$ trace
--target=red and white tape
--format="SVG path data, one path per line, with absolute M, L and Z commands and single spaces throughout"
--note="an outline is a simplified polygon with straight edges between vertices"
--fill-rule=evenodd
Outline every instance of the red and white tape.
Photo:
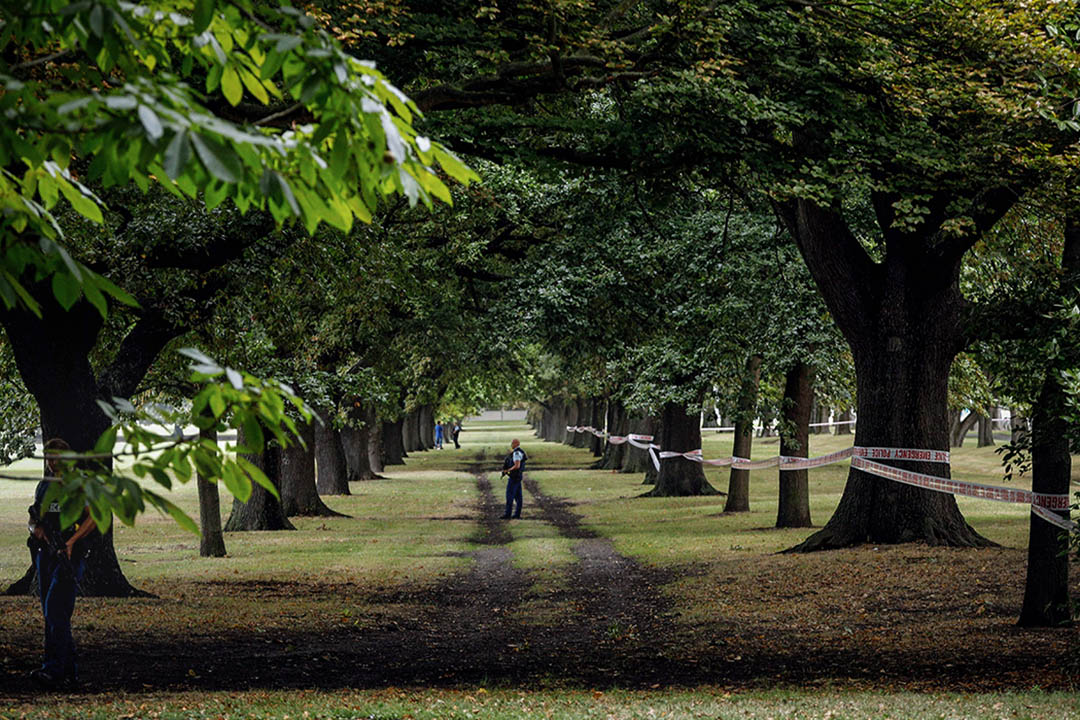
M 1030 505 L 1032 513 L 1058 527 L 1074 532 L 1080 531 L 1079 524 L 1053 511 L 1068 511 L 1072 501 L 1068 494 L 1044 494 L 1022 489 L 988 485 L 928 475 L 882 464 L 876 460 L 901 460 L 949 464 L 951 459 L 949 451 L 923 449 L 871 447 L 855 446 L 821 456 L 806 458 L 787 456 L 777 456 L 755 461 L 735 456 L 715 459 L 705 458 L 701 449 L 682 452 L 658 449 L 653 436 L 632 434 L 627 436 L 608 436 L 609 443 L 629 442 L 637 447 L 648 450 L 655 467 L 659 472 L 661 459 L 681 458 L 706 465 L 752 470 L 778 466 L 781 472 L 819 467 L 851 458 L 852 467 L 876 476 L 929 490 L 995 501 Z M 588 431 L 601 436 L 594 428 L 574 428 L 567 426 L 568 431 L 583 432 Z
M 1043 494 L 1021 489 L 987 485 L 948 478 L 942 478 L 888 466 L 857 455 L 852 458 L 851 463 L 853 467 L 873 475 L 898 482 L 935 491 L 994 501 L 1031 505 L 1033 512 L 1040 517 L 1060 527 L 1071 529 L 1076 524 L 1055 514 L 1050 510 L 1069 510 L 1070 498 L 1068 494 Z

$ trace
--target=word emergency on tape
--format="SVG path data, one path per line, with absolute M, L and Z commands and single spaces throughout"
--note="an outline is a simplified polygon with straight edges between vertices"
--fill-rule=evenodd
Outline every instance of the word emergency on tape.
M 649 435 L 630 435 L 626 436 L 608 436 L 608 441 L 616 444 L 627 442 L 642 449 L 647 449 L 658 472 L 661 459 L 681 458 L 706 465 L 748 470 L 778 467 L 781 472 L 814 468 L 850 459 L 852 467 L 878 477 L 934 491 L 995 501 L 1030 505 L 1032 513 L 1058 527 L 1074 532 L 1080 532 L 1080 525 L 1054 511 L 1067 512 L 1071 504 L 1069 495 L 1037 493 L 1028 490 L 988 485 L 918 473 L 882 464 L 877 460 L 902 460 L 949 464 L 951 457 L 949 451 L 922 449 L 854 446 L 825 455 L 809 458 L 777 456 L 755 461 L 734 456 L 726 458 L 705 459 L 701 449 L 682 452 L 660 449 Z M 607 434 L 590 427 L 568 427 L 567 432 L 590 432 L 601 438 Z

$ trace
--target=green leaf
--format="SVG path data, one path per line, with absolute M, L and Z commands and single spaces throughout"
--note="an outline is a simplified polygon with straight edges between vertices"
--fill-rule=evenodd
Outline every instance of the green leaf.
M 102 433 L 99 437 L 94 446 L 93 452 L 97 454 L 112 454 L 115 446 L 118 428 L 115 424 Z
M 472 170 L 462 163 L 457 157 L 447 150 L 437 145 L 434 148 L 434 155 L 444 170 L 454 179 L 466 185 L 470 182 L 480 180 L 479 176 Z
M 151 140 L 154 142 L 161 138 L 164 132 L 161 122 L 159 118 L 152 108 L 144 104 L 140 104 L 137 112 L 139 119 Z
M 215 4 L 214 0 L 196 0 L 193 13 L 194 31 L 197 35 L 203 33 L 209 26 L 213 18 Z
M 64 310 L 70 310 L 75 303 L 82 294 L 82 284 L 69 273 L 58 271 L 52 277 L 51 285 L 54 297 Z
M 242 174 L 242 168 L 239 159 L 232 150 L 222 145 L 214 139 L 194 132 L 190 137 L 197 154 L 209 173 L 221 181 L 229 183 L 238 183 Z
M 261 425 L 257 418 L 251 415 L 246 415 L 242 422 L 242 426 L 244 433 L 244 441 L 246 448 L 253 453 L 257 453 L 263 451 L 265 440 Z
M 235 106 L 241 101 L 243 93 L 242 84 L 236 69 L 231 65 L 224 68 L 221 81 L 222 91 L 226 99 L 231 105 Z
M 180 176 L 190 159 L 192 154 L 187 130 L 182 130 L 174 135 L 164 153 L 164 168 L 168 176 L 174 180 Z
M 84 194 L 72 184 L 65 179 L 58 179 L 59 189 L 72 206 L 78 213 L 91 220 L 99 224 L 103 224 L 103 218 L 101 209 L 95 201 Z

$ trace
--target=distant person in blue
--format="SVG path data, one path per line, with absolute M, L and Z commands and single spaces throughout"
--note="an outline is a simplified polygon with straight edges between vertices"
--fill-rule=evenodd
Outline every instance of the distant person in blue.
M 441 422 L 437 422 L 435 428 L 435 447 L 438 449 L 443 449 L 443 426 Z
M 518 439 L 513 439 L 511 443 L 511 452 L 504 461 L 502 474 L 507 477 L 506 498 L 506 505 L 503 519 L 520 518 L 523 500 L 522 491 L 523 475 L 527 458 L 525 451 L 520 448 Z M 517 511 L 511 513 L 515 502 Z
M 31 680 L 42 689 L 72 689 L 78 686 L 76 649 L 71 630 L 71 619 L 74 609 L 78 585 L 85 569 L 87 538 L 97 527 L 86 509 L 78 522 L 65 530 L 61 530 L 59 505 L 54 501 L 47 507 L 41 507 L 51 482 L 45 478 L 36 487 L 34 503 L 29 509 L 30 519 L 28 544 L 36 566 L 45 628 L 45 653 L 42 667 L 31 673 Z M 47 474 L 54 479 L 62 474 L 61 462 L 55 455 L 70 451 L 70 447 L 63 439 L 53 438 L 45 444 Z

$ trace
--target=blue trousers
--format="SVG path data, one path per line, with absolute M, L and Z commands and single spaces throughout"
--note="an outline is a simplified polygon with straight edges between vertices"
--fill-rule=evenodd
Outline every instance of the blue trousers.
M 56 679 L 68 677 L 73 679 L 77 677 L 76 649 L 71 629 L 71 618 L 74 610 L 77 587 L 77 580 L 81 578 L 85 565 L 81 560 L 65 564 L 48 550 L 36 552 L 35 560 L 38 576 L 44 621 L 44 637 L 45 653 L 42 668 Z
M 506 492 L 506 503 L 505 516 L 519 518 L 521 513 L 523 499 L 522 492 L 522 479 L 515 480 L 508 477 Z M 512 506 L 516 501 L 516 512 L 512 513 Z

